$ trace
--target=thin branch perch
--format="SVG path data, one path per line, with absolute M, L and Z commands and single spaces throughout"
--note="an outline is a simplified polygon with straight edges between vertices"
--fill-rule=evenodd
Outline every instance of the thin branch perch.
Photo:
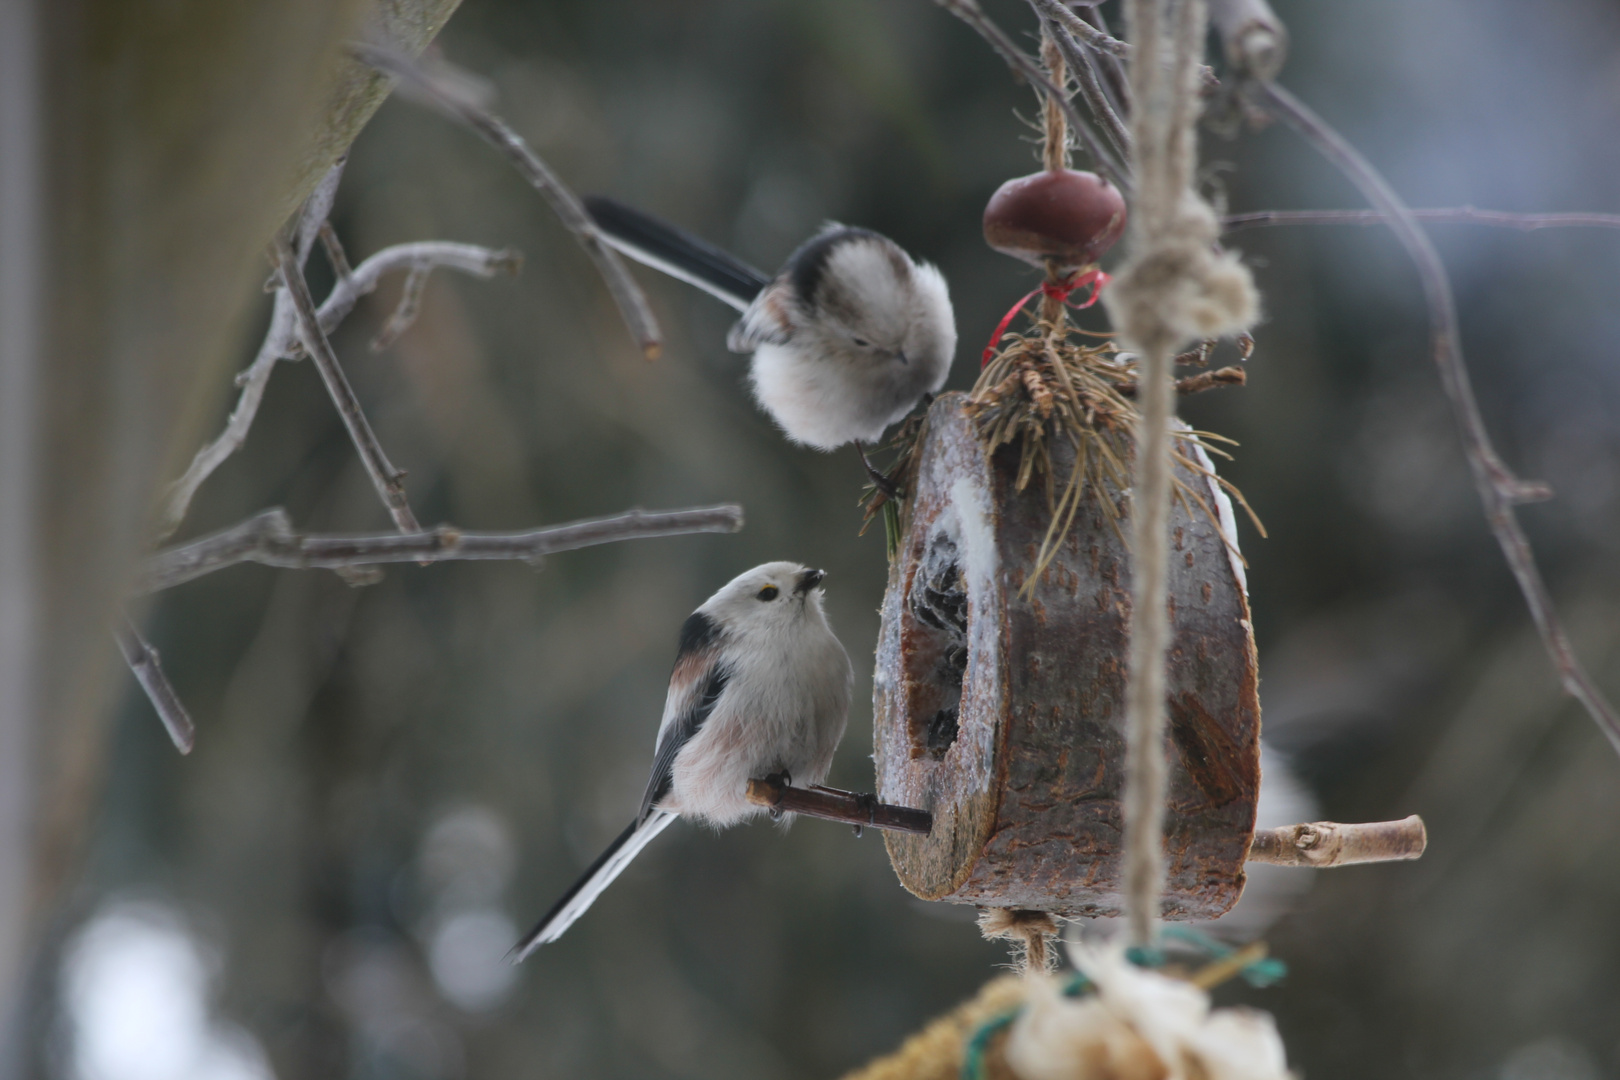
M 403 485 L 404 471 L 396 469 L 387 458 L 320 324 L 318 314 L 297 258 L 284 236 L 278 236 L 274 249 L 276 267 L 295 313 L 300 341 L 316 366 L 360 455 L 367 473 L 401 533 L 416 533 L 422 530 L 408 503 Z
M 195 727 L 188 713 L 162 668 L 157 650 L 150 645 L 126 616 L 120 615 L 114 624 L 113 635 L 127 664 L 155 710 L 170 738 L 181 754 L 190 754 L 195 742 Z
M 657 359 L 662 348 L 659 328 L 644 294 L 615 251 L 606 244 L 579 199 L 517 133 L 464 90 L 425 67 L 422 62 L 398 51 L 369 44 L 356 44 L 351 47 L 362 61 L 399 80 L 407 93 L 474 131 L 505 155 L 523 177 L 546 199 L 565 228 L 569 230 L 595 263 L 626 324 L 648 360 Z
M 733 504 L 659 512 L 633 510 L 619 515 L 518 532 L 470 532 L 446 525 L 402 534 L 335 535 L 297 534 L 283 509 L 266 510 L 230 528 L 188 544 L 161 551 L 150 558 L 133 590 L 138 595 L 162 591 L 231 565 L 248 562 L 293 569 L 339 569 L 390 563 L 499 560 L 534 562 L 553 553 L 625 540 L 686 534 L 736 532 L 743 524 L 742 508 Z
M 1620 718 L 1577 659 L 1558 617 L 1514 508 L 1518 503 L 1549 497 L 1546 485 L 1519 480 L 1503 463 L 1489 439 L 1464 363 L 1454 299 L 1446 270 L 1430 239 L 1383 177 L 1353 146 L 1293 95 L 1273 83 L 1255 83 L 1260 98 L 1357 186 L 1382 214 L 1416 265 L 1430 312 L 1432 354 L 1457 422 L 1473 478 L 1489 524 L 1518 583 L 1548 653 L 1566 691 L 1580 702 L 1615 748 L 1620 753 Z
M 1620 214 L 1583 212 L 1523 213 L 1480 209 L 1466 206 L 1454 208 L 1414 208 L 1407 211 L 1413 220 L 1435 224 L 1490 226 L 1526 231 L 1554 228 L 1584 227 L 1620 229 Z M 1302 210 L 1298 211 L 1264 211 L 1230 215 L 1223 220 L 1223 232 L 1230 233 L 1252 228 L 1292 225 L 1389 225 L 1394 220 L 1391 215 L 1375 210 Z
M 790 812 L 852 825 L 859 829 L 869 826 L 882 830 L 928 835 L 932 827 L 932 815 L 923 810 L 879 802 L 874 795 L 855 793 L 819 786 L 806 789 L 789 786 L 775 776 L 748 781 L 747 796 L 749 802 L 780 812 Z
M 1427 840 L 1426 829 L 1420 816 L 1414 815 L 1397 821 L 1354 824 L 1319 822 L 1255 831 L 1247 862 L 1324 868 L 1356 864 L 1418 859 L 1425 852 Z

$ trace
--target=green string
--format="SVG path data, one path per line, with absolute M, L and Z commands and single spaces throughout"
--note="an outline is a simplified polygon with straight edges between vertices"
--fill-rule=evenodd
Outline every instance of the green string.
M 1163 928 L 1161 932 L 1163 937 L 1189 944 L 1198 949 L 1214 960 L 1221 960 L 1234 954 L 1237 950 L 1192 927 L 1172 925 Z M 1241 969 L 1238 974 L 1252 987 L 1265 988 L 1279 983 L 1287 974 L 1287 966 L 1284 961 L 1270 956 L 1255 961 Z
M 983 1080 L 984 1074 L 985 1058 L 990 1040 L 1010 1026 L 1023 1011 L 1024 1007 L 1020 1006 L 1004 1014 L 988 1020 L 978 1028 L 965 1044 L 961 1074 L 962 1080 Z

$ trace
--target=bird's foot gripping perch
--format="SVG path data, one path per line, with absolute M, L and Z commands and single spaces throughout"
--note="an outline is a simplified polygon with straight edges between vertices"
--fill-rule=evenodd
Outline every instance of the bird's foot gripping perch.
M 820 786 L 809 788 L 795 788 L 784 782 L 780 773 L 760 779 L 750 779 L 747 791 L 748 802 L 769 808 L 774 816 L 788 812 L 845 823 L 860 828 L 867 826 L 885 830 L 926 835 L 932 830 L 932 816 L 928 811 L 879 802 L 875 795 L 851 792 Z

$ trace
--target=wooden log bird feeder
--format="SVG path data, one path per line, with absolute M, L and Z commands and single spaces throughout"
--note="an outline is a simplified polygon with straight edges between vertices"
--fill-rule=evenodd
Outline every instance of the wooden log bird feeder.
M 1090 916 L 1119 914 L 1124 770 L 1124 694 L 1131 560 L 1122 538 L 1129 499 L 1116 492 L 1091 490 L 1082 497 L 1069 530 L 1034 589 L 1026 588 L 1053 517 L 1043 488 L 1017 489 L 1019 456 L 1011 446 L 990 453 L 963 394 L 948 394 L 933 403 L 905 485 L 911 492 L 882 610 L 874 689 L 877 795 L 882 801 L 931 811 L 934 826 L 928 836 L 885 834 L 891 859 L 905 887 L 925 899 Z M 1180 479 L 1217 509 L 1218 523 L 1178 502 L 1172 517 L 1172 640 L 1168 676 L 1171 741 L 1165 916 L 1208 919 L 1227 911 L 1241 894 L 1259 784 L 1257 666 L 1244 578 L 1227 497 L 1208 477 L 1183 468 Z M 1053 464 L 1063 476 L 1074 456 L 1053 440 Z
M 1070 916 L 1121 914 L 1126 687 L 1132 560 L 1127 544 L 1135 378 L 1131 359 L 1097 336 L 1076 338 L 1066 321 L 1067 298 L 1079 285 L 1107 283 L 1094 261 L 1123 232 L 1125 207 L 1116 188 L 1054 159 L 1043 173 L 1004 184 L 985 213 L 985 237 L 995 249 L 1047 269 L 1038 315 L 1027 332 L 1005 332 L 1032 293 L 999 326 L 972 394 L 946 393 L 900 440 L 901 456 L 891 484 L 902 496 L 887 512 L 892 554 L 873 679 L 877 797 L 881 802 L 930 813 L 928 833 L 884 832 L 890 858 L 904 886 L 920 898 Z M 1170 919 L 1214 919 L 1237 903 L 1249 858 L 1309 865 L 1413 856 L 1422 851 L 1422 822 L 1390 823 L 1376 843 L 1351 826 L 1296 827 L 1252 844 L 1261 768 L 1257 660 L 1232 504 L 1200 438 L 1184 428 L 1177 435 L 1169 597 L 1172 635 L 1167 667 L 1169 788 L 1163 916 Z M 1182 391 L 1243 382 L 1241 369 L 1226 369 L 1182 380 Z M 1203 364 L 1209 347 L 1178 359 Z

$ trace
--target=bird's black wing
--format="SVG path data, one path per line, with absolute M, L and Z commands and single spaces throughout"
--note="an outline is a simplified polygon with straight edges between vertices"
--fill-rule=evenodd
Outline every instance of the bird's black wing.
M 741 311 L 745 309 L 770 281 L 769 277 L 714 245 L 657 218 L 608 197 L 587 195 L 582 201 L 608 243 L 631 258 L 706 291 Z
M 730 678 L 730 671 L 717 661 L 704 673 L 693 697 L 691 707 L 668 726 L 659 742 L 647 788 L 642 803 L 638 820 L 644 820 L 655 813 L 654 805 L 669 793 L 673 779 L 673 766 L 680 751 L 697 734 L 716 706 Z

